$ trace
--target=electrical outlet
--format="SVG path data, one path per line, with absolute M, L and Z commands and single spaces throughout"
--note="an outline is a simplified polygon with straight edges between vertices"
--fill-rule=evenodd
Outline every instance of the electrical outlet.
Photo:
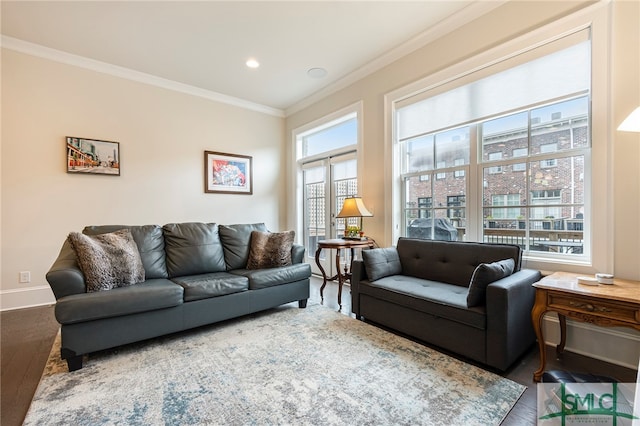
M 30 275 L 30 271 L 23 271 L 19 273 L 19 282 L 22 283 L 29 283 L 31 282 Z

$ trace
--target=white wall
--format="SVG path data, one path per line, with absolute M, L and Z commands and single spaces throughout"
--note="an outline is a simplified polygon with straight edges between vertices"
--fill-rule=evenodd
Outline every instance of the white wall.
M 363 199 L 375 212 L 375 217 L 366 219 L 368 232 L 382 247 L 393 244 L 390 228 L 391 177 L 381 171 L 386 170 L 385 124 L 384 98 L 386 94 L 545 25 L 593 4 L 593 1 L 557 1 L 553 2 L 515 1 L 509 2 L 381 69 L 304 107 L 292 108 L 293 113 L 287 117 L 286 125 L 287 135 L 294 129 L 355 102 L 363 101 L 363 122 L 364 158 L 361 176 Z M 593 185 L 598 188 L 614 188 L 613 194 L 604 189 L 602 193 L 593 194 L 598 208 L 606 208 L 607 200 L 612 204 L 612 222 L 594 225 L 612 230 L 609 241 L 595 241 L 594 244 L 606 244 L 613 248 L 615 274 L 621 278 L 640 280 L 640 134 L 615 132 L 615 128 L 631 110 L 640 104 L 640 68 L 639 33 L 640 3 L 636 1 L 615 1 L 600 3 L 611 10 L 612 38 L 608 56 L 593 59 L 597 61 L 609 61 L 611 73 L 609 82 L 611 105 L 594 105 L 599 127 L 606 128 L 605 134 L 610 135 L 609 140 L 597 140 L 598 144 L 606 143 L 612 156 L 608 168 L 609 186 Z M 600 329 L 590 334 L 570 322 L 567 348 L 576 351 L 631 367 L 636 366 L 640 355 L 640 333 L 627 329 Z M 288 146 L 290 159 L 294 145 L 291 141 Z M 566 266 L 558 263 L 555 270 L 565 270 Z M 547 333 L 551 342 L 558 337 L 552 333 Z M 550 317 L 546 329 L 556 324 Z M 290 211 L 295 211 L 295 205 L 289 205 Z
M 163 224 L 171 222 L 196 221 L 216 222 L 221 224 L 263 222 L 272 230 L 280 230 L 285 226 L 284 147 L 284 119 L 275 116 L 236 107 L 8 50 L 2 49 L 2 214 L 1 218 L 2 256 L 1 282 L 2 310 L 55 301 L 44 277 L 68 233 L 92 224 Z M 204 153 L 205 149 L 253 156 L 253 195 L 204 194 Z M 72 175 L 66 173 L 66 135 L 120 142 L 121 176 Z M 31 284 L 18 284 L 19 271 L 31 271 Z

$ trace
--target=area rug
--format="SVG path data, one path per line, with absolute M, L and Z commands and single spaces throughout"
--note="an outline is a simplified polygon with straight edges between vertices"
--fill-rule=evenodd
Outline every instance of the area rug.
M 55 344 L 25 421 L 26 425 L 58 424 L 89 425 L 117 424 L 130 425 L 298 425 L 303 424 L 334 425 L 498 425 L 525 390 L 524 386 L 320 305 L 312 305 L 303 310 L 287 304 L 277 309 L 173 335 L 124 346 L 115 351 L 103 351 L 90 356 L 81 370 L 69 373 L 59 357 L 59 338 Z

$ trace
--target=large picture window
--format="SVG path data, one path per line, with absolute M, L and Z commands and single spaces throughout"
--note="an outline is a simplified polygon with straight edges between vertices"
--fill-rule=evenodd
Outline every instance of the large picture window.
M 483 69 L 478 77 L 448 90 L 437 87 L 395 102 L 395 141 L 399 158 L 398 177 L 402 187 L 402 235 L 421 238 L 519 244 L 527 255 L 534 254 L 538 257 L 585 257 L 590 246 L 583 224 L 591 215 L 584 195 L 590 176 L 589 160 L 591 147 L 590 128 L 591 46 L 588 29 L 576 32 L 501 63 Z

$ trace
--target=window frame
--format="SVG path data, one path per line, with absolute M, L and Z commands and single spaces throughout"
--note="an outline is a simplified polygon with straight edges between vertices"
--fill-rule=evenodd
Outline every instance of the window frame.
M 386 155 L 392 158 L 385 171 L 388 180 L 389 204 L 386 210 L 392 244 L 399 238 L 402 221 L 402 202 L 403 193 L 399 171 L 397 138 L 396 107 L 398 103 L 416 95 L 443 85 L 458 81 L 477 70 L 481 70 L 503 60 L 559 39 L 568 34 L 587 29 L 591 36 L 591 70 L 590 107 L 591 151 L 584 153 L 584 161 L 590 168 L 590 180 L 585 175 L 585 209 L 591 212 L 590 218 L 585 220 L 583 227 L 585 233 L 589 232 L 589 241 L 584 249 L 591 253 L 589 259 L 571 260 L 563 258 L 555 259 L 525 254 L 524 264 L 533 268 L 551 270 L 557 269 L 559 264 L 572 266 L 573 270 L 589 273 L 600 270 L 610 270 L 613 266 L 613 203 L 607 202 L 592 203 L 593 198 L 610 199 L 612 191 L 612 126 L 610 113 L 611 103 L 608 87 L 609 76 L 611 72 L 611 59 L 608 54 L 610 43 L 610 9 L 606 4 L 598 3 L 587 7 L 577 12 L 466 59 L 424 78 L 408 84 L 385 95 Z M 467 196 L 467 210 L 478 211 L 482 206 L 481 196 L 475 189 L 482 178 L 481 170 L 469 176 L 468 184 L 475 190 Z M 476 236 L 483 225 L 478 221 L 468 221 L 467 231 Z M 522 158 L 515 158 L 512 163 L 523 163 Z M 598 240 L 598 245 L 589 243 Z M 591 158 L 599 158 L 596 163 Z M 593 227 L 594 222 L 601 225 Z

